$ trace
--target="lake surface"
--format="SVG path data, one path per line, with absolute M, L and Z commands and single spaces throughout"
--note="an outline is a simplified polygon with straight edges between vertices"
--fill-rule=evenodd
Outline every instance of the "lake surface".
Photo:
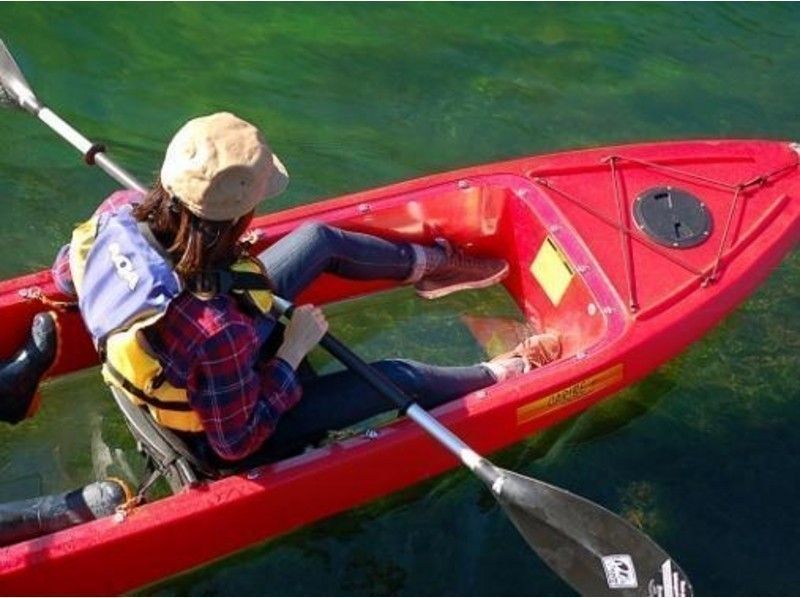
M 167 140 L 188 117 L 227 108 L 261 125 L 293 176 L 289 191 L 264 209 L 273 210 L 428 173 L 529 154 L 642 140 L 732 137 L 800 139 L 797 32 L 800 27 L 800 6 L 793 4 L 202 4 L 152 5 L 2 3 L 0 31 L 39 97 L 87 136 L 108 143 L 112 156 L 146 181 L 157 173 Z M 795 250 L 750 300 L 703 340 L 642 382 L 574 419 L 492 456 L 499 465 L 567 487 L 635 520 L 681 563 L 702 595 L 794 595 L 800 585 L 800 431 L 800 258 Z M 490 497 L 465 472 L 455 472 L 148 589 L 148 594 L 225 594 L 570 595 L 568 589 L 529 551 Z M 75 152 L 32 118 L 5 110 L 0 116 L 0 277 L 44 268 L 72 230 L 114 186 L 100 171 L 84 167 Z M 18 427 L 0 429 L 0 500 L 79 486 L 106 472 L 139 471 L 132 444 L 94 370 L 49 383 L 40 416 Z M 425 316 L 455 342 L 418 348 L 406 325 L 417 306 L 408 293 L 378 299 L 387 315 L 376 335 L 345 308 L 335 314 L 335 324 L 367 355 L 400 354 L 445 362 L 481 358 L 453 323 L 463 304 L 447 303 Z M 490 293 L 490 304 L 503 311 L 503 296 Z M 484 297 L 465 298 L 479 310 Z

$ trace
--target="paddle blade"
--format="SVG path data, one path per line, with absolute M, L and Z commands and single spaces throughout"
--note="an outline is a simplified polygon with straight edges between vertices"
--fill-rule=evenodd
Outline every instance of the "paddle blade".
M 33 110 L 37 107 L 39 103 L 4 42 L 0 39 L 0 107 L 15 107 Z
M 528 543 L 547 564 L 565 581 L 582 595 L 599 596 L 690 596 L 694 593 L 688 578 L 667 553 L 645 534 L 617 515 L 598 505 L 567 491 L 507 470 L 501 470 L 503 480 L 498 499 L 509 517 Z

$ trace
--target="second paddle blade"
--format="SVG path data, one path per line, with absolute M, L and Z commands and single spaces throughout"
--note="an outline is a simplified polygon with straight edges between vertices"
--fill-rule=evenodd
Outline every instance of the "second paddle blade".
M 498 500 L 514 524 L 532 548 L 560 577 L 582 595 L 601 596 L 693 596 L 693 590 L 688 578 L 668 554 L 643 532 L 612 512 L 588 500 L 557 487 L 502 469 L 503 478 Z

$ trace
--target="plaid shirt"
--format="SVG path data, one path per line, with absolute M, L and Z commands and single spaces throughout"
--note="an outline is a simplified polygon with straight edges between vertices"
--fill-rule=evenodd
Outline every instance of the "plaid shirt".
M 186 389 L 189 402 L 200 418 L 210 444 L 223 459 L 232 460 L 244 458 L 256 450 L 274 430 L 280 415 L 295 405 L 300 399 L 302 391 L 294 371 L 286 362 L 278 358 L 259 360 L 259 349 L 275 325 L 275 319 L 268 315 L 254 318 L 240 310 L 235 300 L 227 295 L 220 295 L 210 300 L 202 300 L 185 291 L 171 302 L 163 318 L 146 332 L 151 347 L 162 366 L 167 380 L 174 386 Z M 52 268 L 52 273 L 57 285 L 65 292 L 75 295 L 69 265 L 69 245 L 61 249 Z M 99 207 L 96 214 L 112 211 L 121 205 L 141 199 L 135 192 L 115 192 Z

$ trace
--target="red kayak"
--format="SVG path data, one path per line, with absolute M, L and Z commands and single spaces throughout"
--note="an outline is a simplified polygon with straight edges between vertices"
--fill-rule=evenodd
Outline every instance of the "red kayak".
M 476 254 L 503 256 L 512 266 L 504 286 L 533 328 L 559 330 L 564 344 L 561 359 L 522 377 L 461 398 L 432 412 L 439 420 L 482 453 L 494 451 L 575 414 L 641 378 L 697 340 L 742 301 L 797 244 L 800 233 L 800 179 L 798 147 L 789 143 L 765 141 L 705 141 L 630 145 L 530 157 L 426 177 L 260 217 L 255 222 L 256 252 L 309 219 L 327 222 L 349 229 L 423 243 L 442 235 Z M 127 592 L 400 489 L 454 467 L 458 462 L 412 422 L 402 418 L 369 435 L 347 439 L 273 465 L 198 486 L 132 510 L 125 518 L 109 517 L 0 549 L 0 588 L 3 594 L 115 594 Z M 27 334 L 34 314 L 46 308 L 42 298 L 59 299 L 48 272 L 43 272 L 0 283 L 0 312 L 4 321 L 0 357 L 10 356 Z M 96 365 L 97 356 L 77 314 L 61 315 L 64 344 L 52 376 Z M 300 301 L 324 304 L 392 288 L 392 281 L 356 282 L 323 276 Z

